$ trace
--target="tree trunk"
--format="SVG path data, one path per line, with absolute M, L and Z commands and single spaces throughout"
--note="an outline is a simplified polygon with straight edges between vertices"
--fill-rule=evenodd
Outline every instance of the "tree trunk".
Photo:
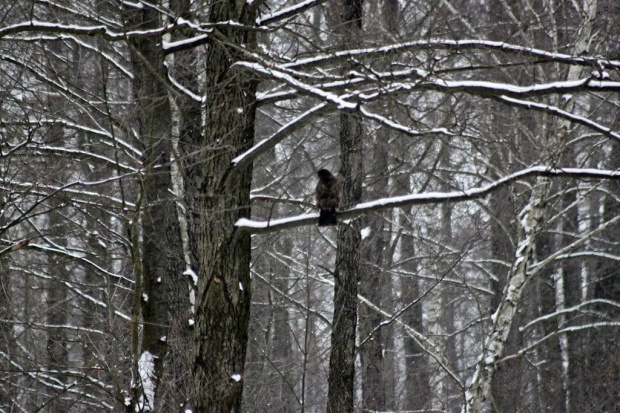
M 402 407 L 407 410 L 422 410 L 430 407 L 431 396 L 429 380 L 428 364 L 424 350 L 413 338 L 404 333 L 405 395 L 405 400 Z M 399 226 L 404 229 L 401 241 L 401 256 L 405 261 L 401 267 L 405 274 L 401 282 L 402 288 L 403 306 L 409 305 L 420 296 L 420 286 L 417 278 L 418 266 L 415 258 L 415 246 L 413 233 L 414 229 L 407 214 L 403 212 L 399 216 Z M 420 302 L 406 310 L 403 316 L 404 323 L 419 332 L 424 334 L 422 303 Z M 405 177 L 403 184 L 409 189 L 409 178 Z
M 67 332 L 64 327 L 67 323 L 68 313 L 70 309 L 67 305 L 67 291 L 62 282 L 70 281 L 72 271 L 68 271 L 66 263 L 57 252 L 50 252 L 47 258 L 47 264 L 50 269 L 50 278 L 47 283 L 47 321 L 49 325 L 47 341 L 48 365 L 52 375 L 60 385 L 57 393 L 51 395 L 52 398 L 49 403 L 51 411 L 62 411 L 68 409 L 69 403 L 62 399 L 67 396 L 61 387 L 66 384 L 68 376 L 62 372 L 67 370 L 69 353 L 68 347 L 69 339 Z M 63 215 L 57 211 L 53 211 L 49 216 L 49 228 L 55 228 L 56 234 L 64 234 L 68 232 Z M 55 125 L 50 129 L 47 139 L 49 143 L 63 142 L 65 132 L 63 126 Z M 67 62 L 57 59 L 52 59 L 50 75 L 57 71 L 70 70 L 74 72 L 71 60 Z M 49 106 L 59 113 L 63 111 L 65 101 L 54 94 L 50 94 L 48 101 Z M 54 42 L 49 46 L 53 55 L 60 56 L 64 52 L 59 42 Z M 52 238 L 51 242 L 63 247 L 67 247 L 67 239 L 64 235 Z M 53 198 L 50 202 L 54 210 L 63 210 L 63 201 Z M 59 171 L 60 180 L 64 181 L 67 170 Z
M 470 385 L 467 390 L 466 411 L 472 413 L 481 412 L 490 394 L 491 381 L 497 367 L 496 362 L 504 353 L 504 349 L 521 300 L 521 296 L 527 281 L 527 272 L 537 236 L 541 229 L 546 196 L 548 191 L 549 179 L 544 178 L 538 178 L 529 201 L 519 215 L 520 229 L 519 242 L 515 256 L 513 267 L 507 281 L 498 308 L 492 316 L 492 327 L 485 341 L 480 359 Z
M 489 204 L 491 216 L 490 227 L 490 258 L 495 262 L 489 265 L 495 279 L 491 279 L 491 289 L 494 293 L 490 305 L 490 314 L 496 311 L 499 307 L 509 274 L 509 268 L 501 263 L 510 261 L 515 249 L 510 240 L 515 240 L 514 228 L 510 223 L 510 217 L 514 216 L 514 207 L 510 188 L 503 188 L 490 195 Z M 492 378 L 491 390 L 496 409 L 503 412 L 517 411 L 524 395 L 519 391 L 515 391 L 515 387 L 520 383 L 524 372 L 522 359 L 511 359 L 499 365 Z M 518 327 L 518 322 L 512 326 L 506 345 L 505 353 L 514 354 L 520 347 Z M 502 166 L 498 152 L 501 148 L 491 148 L 491 159 L 494 165 Z
M 207 55 L 206 82 L 207 89 L 206 130 L 201 142 L 182 142 L 187 148 L 182 152 L 190 153 L 192 149 L 198 150 L 197 161 L 187 170 L 186 195 L 189 212 L 190 237 L 199 277 L 196 301 L 196 316 L 192 398 L 195 412 L 240 412 L 250 307 L 250 267 L 251 241 L 249 232 L 236 232 L 234 225 L 238 219 L 250 217 L 251 166 L 240 172 L 230 172 L 231 159 L 252 146 L 254 133 L 256 81 L 246 74 L 231 68 L 239 53 L 214 37 L 209 46 Z M 237 8 L 238 1 L 225 0 L 211 4 L 210 22 L 237 21 L 250 27 L 254 24 L 256 13 L 249 3 L 244 3 Z M 224 26 L 219 29 L 227 42 L 252 48 L 255 44 L 254 33 L 241 27 Z
M 340 222 L 338 226 L 334 302 L 334 311 L 331 340 L 331 349 L 328 382 L 328 397 L 327 412 L 342 413 L 352 412 L 354 403 L 355 347 L 357 316 L 357 297 L 361 238 L 359 219 L 348 222 Z M 345 208 L 360 202 L 362 193 L 363 165 L 362 151 L 363 137 L 361 118 L 358 114 L 340 112 L 340 169 L 339 174 L 343 187 L 343 198 L 340 208 Z M 356 40 L 362 26 L 362 0 L 343 0 L 340 11 L 343 41 L 348 43 Z
M 382 332 L 380 326 L 382 319 L 381 314 L 366 306 L 361 306 L 359 313 L 359 327 L 360 339 L 366 341 L 359 349 L 360 354 L 362 387 L 362 408 L 370 410 L 385 410 L 386 402 L 383 373 L 384 367 Z M 384 290 L 378 287 L 387 283 L 386 274 L 380 270 L 384 265 L 384 251 L 387 245 L 384 217 L 378 214 L 374 214 L 363 219 L 364 231 L 370 231 L 368 235 L 362 242 L 362 258 L 359 285 L 360 294 L 377 306 L 381 307 Z M 368 187 L 367 199 L 384 198 L 387 194 L 388 181 L 386 171 L 388 170 L 387 159 L 388 155 L 384 145 L 377 139 L 374 144 L 372 161 L 368 173 L 372 180 Z
M 142 37 L 133 39 L 130 44 L 135 75 L 134 80 L 134 92 L 139 103 L 138 112 L 141 142 L 143 146 L 145 172 L 142 185 L 144 195 L 142 217 L 143 244 L 142 263 L 142 288 L 139 292 L 143 324 L 138 371 L 138 377 L 134 377 L 135 385 L 142 388 L 140 398 L 134 401 L 139 409 L 152 410 L 158 405 L 158 390 L 163 373 L 163 362 L 166 355 L 170 321 L 168 317 L 171 303 L 180 293 L 178 288 L 170 289 L 171 285 L 185 284 L 182 273 L 184 266 L 182 246 L 174 198 L 171 194 L 171 176 L 170 172 L 171 150 L 171 113 L 160 37 Z M 135 12 L 133 24 L 139 30 L 155 29 L 161 25 L 160 13 L 149 6 Z
M 331 340 L 331 350 L 328 383 L 328 412 L 352 412 L 354 399 L 355 353 L 355 345 L 357 318 L 357 297 L 361 238 L 359 220 L 348 222 L 339 222 L 338 234 L 335 278 L 334 311 Z M 362 133 L 361 120 L 354 114 L 342 113 L 340 117 L 341 125 L 340 135 L 341 155 L 340 177 L 343 185 L 343 196 L 342 209 L 361 201 L 362 185 Z

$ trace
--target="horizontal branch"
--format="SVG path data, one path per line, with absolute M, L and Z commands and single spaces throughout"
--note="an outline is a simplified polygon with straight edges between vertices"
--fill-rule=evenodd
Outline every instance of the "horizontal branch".
M 620 171 L 573 168 L 555 168 L 548 166 L 535 166 L 514 173 L 484 186 L 457 191 L 447 192 L 432 192 L 385 198 L 358 204 L 337 214 L 340 220 L 352 219 L 369 213 L 407 206 L 469 201 L 481 198 L 505 186 L 521 179 L 537 176 L 560 177 L 578 179 L 620 179 Z M 264 234 L 306 225 L 317 224 L 318 218 L 318 213 L 312 213 L 286 218 L 263 221 L 258 221 L 242 218 L 235 225 L 240 231 L 247 231 L 253 234 Z
M 582 125 L 597 131 L 604 135 L 620 141 L 620 133 L 615 132 L 608 127 L 602 125 L 592 120 L 563 110 L 555 106 L 513 98 L 506 96 L 501 96 L 497 99 L 504 103 L 514 106 L 523 107 L 529 109 L 536 110 L 551 114 Z
M 270 14 L 256 19 L 257 26 L 263 26 L 283 20 L 289 18 L 293 17 L 302 13 L 327 1 L 328 0 L 306 0 L 299 3 L 289 7 L 282 9 Z
M 43 33 L 66 34 L 85 36 L 93 36 L 98 35 L 109 41 L 121 41 L 129 38 L 152 37 L 156 37 L 177 31 L 190 29 L 195 32 L 204 35 L 211 34 L 214 28 L 223 27 L 234 27 L 262 31 L 263 29 L 251 26 L 246 26 L 239 22 L 230 20 L 210 23 L 198 22 L 190 21 L 181 17 L 177 17 L 172 23 L 148 30 L 127 30 L 129 31 L 116 30 L 105 25 L 91 25 L 69 24 L 36 20 L 25 21 L 8 26 L 0 28 L 0 38 L 12 35 L 24 33 Z M 184 43 L 169 42 L 167 52 L 185 48 Z M 200 36 L 185 40 L 189 43 L 195 43 L 202 44 L 206 37 Z
M 339 60 L 377 56 L 385 56 L 420 49 L 446 49 L 458 51 L 469 49 L 496 50 L 507 53 L 511 53 L 521 56 L 527 56 L 545 60 L 577 65 L 615 68 L 620 68 L 620 61 L 604 59 L 599 56 L 576 56 L 502 42 L 496 41 L 472 39 L 457 40 L 441 39 L 432 39 L 408 42 L 404 42 L 380 47 L 339 51 L 333 53 L 304 58 L 285 64 L 289 68 L 298 68 L 323 64 L 332 63 Z

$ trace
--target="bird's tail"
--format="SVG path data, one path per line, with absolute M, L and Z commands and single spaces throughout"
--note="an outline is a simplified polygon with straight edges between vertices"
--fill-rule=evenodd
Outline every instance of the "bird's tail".
M 321 208 L 319 217 L 318 226 L 324 226 L 337 225 L 337 219 L 336 214 L 334 209 L 322 209 Z

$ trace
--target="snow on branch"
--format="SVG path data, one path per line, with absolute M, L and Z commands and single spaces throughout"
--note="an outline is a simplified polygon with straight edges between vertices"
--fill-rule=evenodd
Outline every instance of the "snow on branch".
M 486 40 L 470 39 L 459 40 L 439 39 L 431 39 L 408 42 L 404 42 L 381 47 L 347 50 L 305 58 L 286 64 L 287 68 L 297 68 L 329 63 L 344 59 L 391 55 L 419 49 L 448 49 L 452 50 L 477 49 L 486 49 L 497 50 L 507 53 L 513 53 L 519 56 L 527 56 L 544 60 L 584 66 L 608 67 L 616 69 L 620 68 L 620 61 L 605 59 L 599 56 L 574 56 L 567 54 L 559 53 L 502 42 Z
M 132 30 L 124 32 L 120 31 L 115 31 L 104 25 L 97 25 L 93 26 L 70 24 L 56 23 L 34 20 L 26 21 L 0 28 L 0 38 L 31 32 L 42 33 L 68 34 L 84 36 L 93 36 L 98 35 L 110 41 L 123 41 L 129 38 L 161 36 L 161 35 L 183 29 L 190 29 L 205 34 L 209 34 L 212 30 L 212 26 L 242 26 L 237 22 L 219 22 L 211 25 L 199 24 L 194 23 L 182 18 L 178 18 L 172 23 L 164 26 L 149 30 Z M 175 49 L 182 49 L 184 45 L 172 43 L 167 45 L 167 52 L 176 51 Z M 186 43 L 191 43 L 192 40 L 197 41 L 197 38 L 186 40 Z
M 327 1 L 325 0 L 306 0 L 299 3 L 289 7 L 282 9 L 270 14 L 257 18 L 256 22 L 258 26 L 263 26 L 291 17 L 298 15 L 307 10 L 311 8 L 319 5 Z
M 515 96 L 528 95 L 537 95 L 554 93 L 565 94 L 583 90 L 591 90 L 615 92 L 620 91 L 620 82 L 598 80 L 591 77 L 587 77 L 576 80 L 562 81 L 547 83 L 538 83 L 528 86 L 520 86 L 497 82 L 469 80 L 458 81 L 438 79 L 433 79 L 415 84 L 415 89 L 419 90 L 424 89 L 428 89 L 437 90 L 443 92 L 464 92 L 479 95 L 511 95 Z
M 271 149 L 292 133 L 304 126 L 313 119 L 331 108 L 325 103 L 320 103 L 289 122 L 283 126 L 271 136 L 263 140 L 245 152 L 236 157 L 232 160 L 232 164 L 237 168 L 242 169 L 247 166 L 257 158 L 261 154 Z
M 432 204 L 447 202 L 462 202 L 482 198 L 490 193 L 518 180 L 535 176 L 578 178 L 583 179 L 620 179 L 620 171 L 579 168 L 556 168 L 548 166 L 535 166 L 514 173 L 483 186 L 460 191 L 444 192 L 431 192 L 384 198 L 359 204 L 338 213 L 338 217 L 342 220 L 351 219 L 373 212 L 405 206 Z M 259 221 L 243 218 L 237 221 L 235 226 L 240 230 L 256 234 L 268 233 L 317 223 L 318 213 L 311 213 L 287 218 Z
M 301 82 L 292 75 L 283 71 L 276 67 L 268 67 L 257 62 L 240 61 L 235 63 L 234 66 L 245 68 L 274 79 L 280 80 L 301 91 L 309 95 L 330 103 L 335 105 L 339 109 L 354 109 L 357 107 L 357 103 L 347 101 L 338 95 L 324 90 L 319 87 Z
M 576 312 L 581 311 L 585 307 L 604 304 L 613 307 L 620 309 L 620 304 L 614 301 L 603 299 L 593 299 L 578 304 L 578 305 L 569 308 L 565 308 L 555 312 L 548 314 L 544 315 L 533 320 L 523 326 L 519 327 L 519 331 L 523 332 L 531 328 L 541 322 L 550 320 L 559 316 Z
M 617 140 L 620 140 L 620 133 L 614 131 L 609 128 L 598 123 L 592 120 L 563 110 L 555 106 L 530 101 L 517 99 L 506 96 L 500 96 L 497 100 L 516 106 L 525 107 L 529 109 L 540 110 L 588 127 Z
M 503 357 L 495 362 L 498 364 L 503 363 L 509 360 L 521 357 L 539 346 L 548 340 L 562 334 L 576 332 L 591 329 L 599 329 L 605 327 L 612 327 L 616 328 L 620 327 L 620 322 L 614 321 L 604 321 L 602 322 L 589 323 L 582 325 L 570 326 L 555 330 L 544 336 L 532 343 L 522 348 L 515 353 Z

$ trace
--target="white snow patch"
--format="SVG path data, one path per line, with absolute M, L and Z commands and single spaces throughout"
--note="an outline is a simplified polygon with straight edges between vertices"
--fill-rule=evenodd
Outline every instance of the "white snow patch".
M 485 364 L 489 365 L 494 363 L 495 362 L 495 358 L 493 356 L 490 356 L 486 357 L 484 361 L 485 363 Z
M 189 326 L 194 326 L 195 322 L 193 318 L 190 318 L 189 320 L 188 318 L 188 322 Z
M 268 221 L 256 221 L 245 218 L 241 218 L 234 224 L 238 228 L 263 229 L 276 225 L 281 225 L 297 221 L 302 221 L 308 219 L 313 219 L 318 218 L 318 213 L 312 214 L 306 214 L 292 217 L 288 218 L 276 219 Z
M 142 298 L 144 302 L 148 302 L 149 298 L 148 294 L 147 293 L 143 293 L 142 296 Z
M 244 289 L 243 285 L 240 281 L 239 283 L 239 288 L 242 292 Z
M 243 112 L 243 108 L 237 108 L 236 111 L 237 113 L 242 114 Z
M 361 230 L 361 238 L 362 240 L 366 238 L 370 235 L 371 231 L 371 229 L 370 227 L 366 227 Z
M 231 377 L 234 381 L 238 382 L 240 381 L 242 377 L 240 373 L 234 373 Z
M 157 283 L 161 283 L 162 282 L 162 278 L 160 277 L 157 278 Z
M 190 277 L 192 281 L 194 286 L 197 286 L 198 284 L 198 277 L 191 267 L 187 267 L 183 274 Z
M 160 337 L 160 341 L 165 342 L 167 341 L 167 336 L 163 335 L 165 336 Z
M 182 47 L 186 45 L 191 45 L 194 43 L 200 42 L 208 38 L 208 34 L 202 34 L 191 38 L 174 41 L 164 41 L 162 44 L 162 48 L 165 50 L 171 49 L 179 47 Z
M 138 362 L 138 369 L 141 381 L 143 391 L 134 410 L 137 412 L 151 411 L 154 407 L 156 378 L 154 370 L 155 366 L 154 364 L 155 360 L 155 356 L 146 351 L 142 353 Z

